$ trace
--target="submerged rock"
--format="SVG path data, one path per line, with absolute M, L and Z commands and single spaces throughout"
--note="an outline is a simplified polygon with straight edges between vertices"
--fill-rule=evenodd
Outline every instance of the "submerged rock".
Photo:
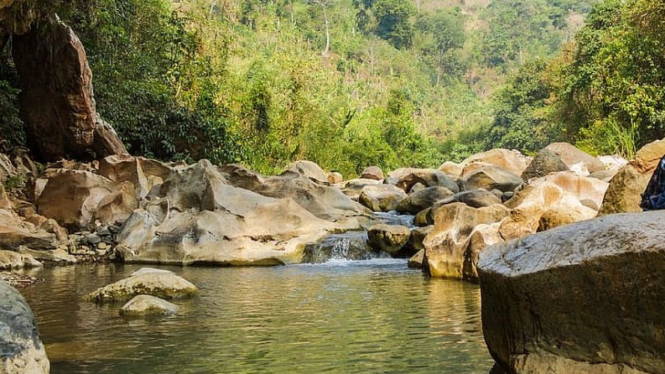
M 7 374 L 34 374 L 49 373 L 50 364 L 43 346 L 39 338 L 37 327 L 33 314 L 22 295 L 0 278 L 0 373 Z
M 518 240 L 492 246 L 480 254 L 478 265 L 481 286 L 483 330 L 488 347 L 494 359 L 509 373 L 661 373 L 665 371 L 665 338 L 661 331 L 665 330 L 665 316 L 662 312 L 662 300 L 665 295 L 665 273 L 659 270 L 665 267 L 665 232 L 662 228 L 665 211 L 636 214 L 617 214 L 564 226 Z
M 175 299 L 192 297 L 198 293 L 198 289 L 194 285 L 183 278 L 176 275 L 170 272 L 163 272 L 147 271 L 129 277 L 101 288 L 85 296 L 84 299 L 88 301 L 93 301 L 98 303 L 120 301 L 125 301 L 139 295 L 149 295 L 165 299 Z
M 176 314 L 180 310 L 178 306 L 167 301 L 150 295 L 138 295 L 125 304 L 120 310 L 120 315 L 131 317 L 162 315 L 169 315 Z

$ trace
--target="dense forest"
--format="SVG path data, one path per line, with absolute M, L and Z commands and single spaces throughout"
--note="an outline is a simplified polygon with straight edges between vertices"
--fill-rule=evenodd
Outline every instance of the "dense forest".
M 514 148 L 530 154 L 552 141 L 566 140 L 591 153 L 619 153 L 630 158 L 638 146 L 665 135 L 665 112 L 663 108 L 665 58 L 663 54 L 665 2 L 648 0 L 501 0 L 73 0 L 60 2 L 58 15 L 74 29 L 85 46 L 93 73 L 97 106 L 103 117 L 113 124 L 131 153 L 168 160 L 209 158 L 216 163 L 239 162 L 265 173 L 277 172 L 294 159 L 309 159 L 351 177 L 372 163 L 388 169 L 406 165 L 435 167 L 445 160 L 457 161 L 472 153 L 495 147 Z M 0 56 L 0 127 L 8 144 L 24 144 L 25 137 L 17 108 L 18 78 L 7 46 Z

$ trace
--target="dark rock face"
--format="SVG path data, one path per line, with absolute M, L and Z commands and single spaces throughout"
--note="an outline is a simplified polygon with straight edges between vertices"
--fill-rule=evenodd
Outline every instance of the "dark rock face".
M 546 176 L 550 173 L 569 170 L 568 166 L 564 163 L 558 155 L 549 149 L 541 149 L 524 171 L 521 176 L 523 180 L 527 181 L 532 178 L 538 178 Z
M 38 336 L 37 326 L 31 311 L 21 294 L 2 280 L 0 280 L 0 373 L 14 374 L 23 373 L 29 373 L 33 374 L 48 373 L 50 365 L 42 344 Z
M 618 214 L 561 227 L 522 239 L 493 246 L 481 253 L 478 266 L 481 283 L 483 330 L 490 353 L 501 367 L 509 373 L 665 373 L 665 316 L 662 302 L 665 290 L 665 232 L 662 228 L 665 211 L 634 214 Z
M 13 54 L 21 80 L 21 90 L 20 99 L 21 115 L 27 125 L 28 138 L 34 151 L 44 160 L 53 161 L 67 155 L 74 156 L 82 156 L 86 150 L 92 150 L 102 157 L 113 154 L 127 154 L 126 149 L 110 126 L 100 119 L 96 112 L 92 86 L 92 75 L 83 46 L 70 27 L 61 22 L 55 16 L 42 20 L 33 25 L 30 31 L 20 36 L 14 36 Z

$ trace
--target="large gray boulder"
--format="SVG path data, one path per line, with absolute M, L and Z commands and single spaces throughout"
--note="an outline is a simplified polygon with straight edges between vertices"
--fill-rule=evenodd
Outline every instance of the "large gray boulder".
M 523 172 L 521 176 L 524 181 L 527 181 L 532 178 L 537 178 L 544 177 L 551 173 L 569 170 L 568 166 L 564 163 L 558 155 L 549 149 L 542 149 L 537 154 Z
M 478 263 L 482 297 L 483 332 L 491 355 L 504 370 L 510 373 L 585 373 L 591 374 L 665 373 L 665 333 L 665 317 L 662 300 L 665 295 L 665 272 L 659 270 L 665 267 L 665 232 L 662 228 L 665 212 L 612 215 L 557 228 L 518 240 L 492 246 L 481 253 Z
M 34 374 L 49 373 L 50 364 L 43 346 L 39 338 L 36 322 L 32 312 L 22 295 L 0 278 L 0 374 Z
M 415 214 L 434 205 L 437 202 L 453 196 L 454 192 L 444 187 L 436 186 L 434 187 L 428 187 L 411 193 L 408 197 L 404 199 L 397 205 L 396 210 L 401 213 L 406 213 Z

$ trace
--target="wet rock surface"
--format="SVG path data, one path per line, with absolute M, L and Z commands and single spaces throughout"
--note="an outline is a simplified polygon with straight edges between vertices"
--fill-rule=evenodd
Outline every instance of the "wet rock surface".
M 39 339 L 37 327 L 33 314 L 22 295 L 7 283 L 0 279 L 0 373 L 13 374 L 35 374 L 48 373 L 50 366 L 44 347 Z

